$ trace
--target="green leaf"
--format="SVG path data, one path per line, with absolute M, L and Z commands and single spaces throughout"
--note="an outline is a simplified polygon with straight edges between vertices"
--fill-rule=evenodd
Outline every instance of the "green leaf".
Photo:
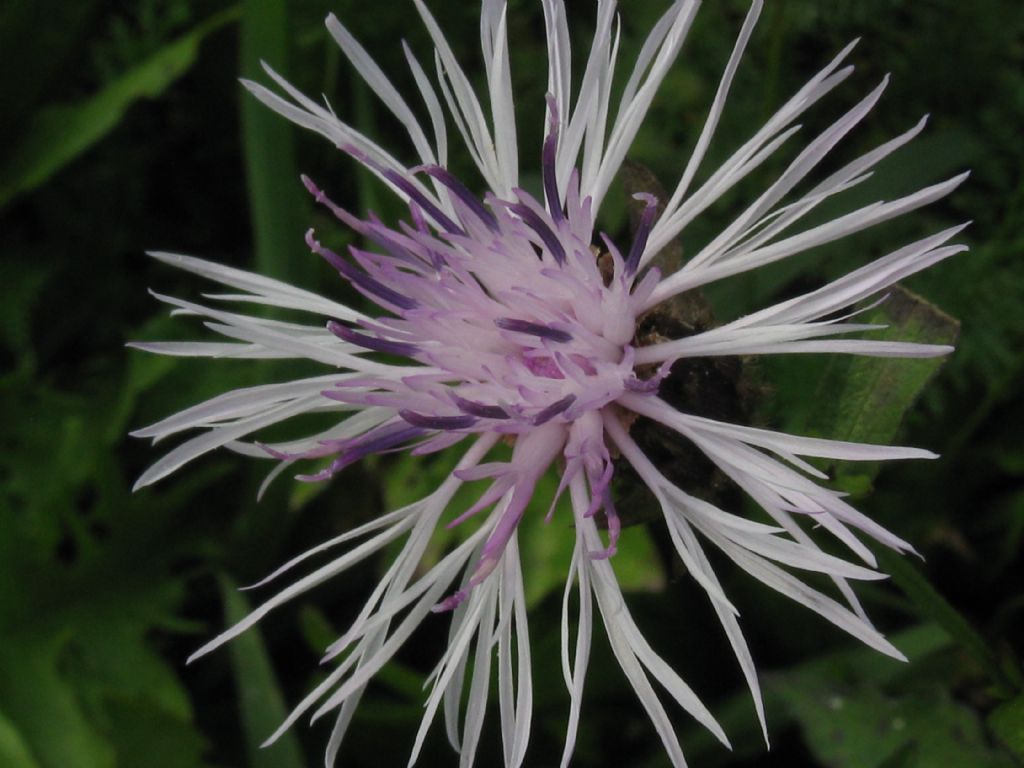
M 835 355 L 830 361 L 813 398 L 806 398 L 811 407 L 805 418 L 805 429 L 834 439 L 886 445 L 893 442 L 906 414 L 913 406 L 925 386 L 943 364 L 943 358 L 915 359 L 852 357 Z M 865 323 L 887 325 L 885 329 L 871 335 L 873 339 L 944 345 L 953 344 L 959 332 L 959 323 L 920 297 L 897 285 L 886 301 L 862 318 Z M 878 470 L 878 464 L 848 462 L 836 467 L 836 478 L 842 489 L 859 496 L 867 493 Z
M 57 636 L 19 640 L 7 636 L 0 641 L 0 695 L 9 721 L 20 734 L 20 738 L 30 747 L 41 768 L 60 768 L 78 764 L 84 768 L 113 768 L 115 761 L 114 751 L 86 717 L 71 687 L 60 676 L 57 665 L 63 642 Z
M 972 710 L 953 699 L 949 691 L 931 682 L 901 679 L 910 670 L 893 660 L 881 660 L 867 648 L 822 657 L 789 672 L 765 675 L 765 687 L 784 702 L 789 715 L 800 724 L 807 747 L 822 765 L 858 768 L 931 768 L 935 766 L 971 766 L 975 768 L 1012 768 L 1012 761 L 989 746 L 980 720 Z M 894 643 L 915 660 L 949 647 L 949 636 L 934 626 L 926 625 L 894 638 Z
M 39 764 L 32 756 L 27 745 L 11 722 L 0 711 L 0 765 L 8 766 L 8 768 L 39 768 Z
M 0 47 L 6 64 L 0 75 L 0 88 L 5 116 L 30 115 L 38 103 L 62 84 L 62 77 L 70 61 L 81 67 L 83 41 L 95 36 L 95 23 L 100 4 L 97 0 L 81 0 L 60 5 L 60 23 L 54 23 L 54 5 L 36 0 L 6 0 L 0 6 Z M 0 164 L 11 156 L 17 139 L 26 135 L 26 125 L 19 119 L 0 120 Z
M 1024 694 L 1020 694 L 1015 698 L 1002 704 L 990 713 L 987 721 L 990 728 L 1006 746 L 1010 748 L 1017 757 L 1024 761 Z
M 318 260 L 311 257 L 303 244 L 306 216 L 305 192 L 301 185 L 295 159 L 295 131 L 291 124 L 261 103 L 246 91 L 241 97 L 242 133 L 255 251 L 255 270 L 263 274 L 314 289 Z M 288 77 L 287 56 L 290 29 L 284 0 L 243 0 L 241 31 L 241 73 L 257 82 L 266 80 L 260 61 L 265 61 L 283 76 Z
M 119 767 L 142 766 L 149 768 L 199 768 L 205 764 L 202 759 L 207 746 L 204 737 L 188 723 L 145 700 L 119 699 L 108 704 L 112 731 L 110 739 L 117 752 L 117 763 Z
M 143 97 L 153 98 L 159 95 L 172 83 L 191 68 L 197 57 L 200 42 L 207 36 L 237 17 L 237 9 L 231 8 L 214 15 L 189 33 L 168 45 L 140 65 L 132 69 L 91 97 L 79 103 L 52 105 L 36 114 L 22 144 L 12 154 L 12 163 L 0 173 L 0 208 L 18 195 L 39 186 L 105 136 L 116 126 L 133 103 Z
M 550 471 L 539 480 L 518 529 L 527 606 L 535 606 L 550 594 L 564 588 L 576 539 L 567 495 L 563 495 L 548 523 L 546 517 L 559 483 L 559 477 Z M 458 451 L 448 451 L 425 459 L 406 455 L 388 463 L 384 476 L 385 501 L 388 509 L 400 508 L 428 495 L 452 472 L 459 458 Z M 611 561 L 623 591 L 660 591 L 666 583 L 666 577 L 649 531 L 645 526 L 633 526 L 623 531 L 618 551 Z M 477 521 L 468 520 L 452 529 L 441 526 L 435 531 L 424 557 L 424 568 L 435 564 L 452 544 L 463 540 L 478 525 Z M 479 483 L 468 483 L 459 488 L 442 521 L 454 519 L 476 501 L 485 486 Z M 508 446 L 498 446 L 489 460 L 504 461 L 509 459 Z
M 789 702 L 801 724 L 807 746 L 822 764 L 858 768 L 878 768 L 899 766 L 903 768 L 929 768 L 942 765 L 978 768 L 1013 768 L 1013 760 L 989 747 L 980 721 L 971 710 L 955 701 L 947 690 L 937 686 L 896 696 L 887 695 L 877 688 L 857 686 L 830 686 L 827 680 L 817 685 L 809 684 L 792 690 Z
M 107 553 L 112 565 L 108 571 L 102 565 L 69 569 L 57 567 L 45 577 L 21 578 L 16 582 L 27 595 L 30 606 L 12 610 L 12 600 L 0 601 L 9 608 L 0 617 L 0 696 L 6 717 L 43 768 L 61 768 L 71 765 L 87 768 L 112 768 L 120 763 L 109 735 L 119 721 L 111 703 L 128 698 L 157 709 L 176 732 L 193 731 L 191 707 L 181 683 L 169 665 L 151 649 L 147 636 L 151 628 L 172 611 L 181 594 L 177 585 L 169 581 L 147 582 L 147 574 L 134 574 L 135 578 L 124 578 L 130 571 L 115 553 Z
M 26 486 L 25 504 L 11 486 L 0 499 L 0 556 L 6 577 L 0 580 L 0 703 L 5 718 L 42 768 L 110 768 L 121 763 L 110 737 L 118 722 L 112 703 L 126 699 L 160 710 L 167 725 L 178 733 L 193 731 L 191 704 L 174 668 L 155 650 L 152 636 L 155 629 L 174 631 L 176 609 L 183 593 L 182 577 L 172 575 L 170 568 L 191 545 L 193 534 L 177 513 L 181 503 L 178 491 L 146 500 L 128 497 L 124 479 L 110 466 L 113 460 L 101 437 L 104 423 L 88 418 L 89 406 L 79 402 L 78 437 L 62 433 L 81 453 L 66 459 L 53 453 L 42 463 L 52 474 Z M 57 434 L 49 411 L 38 429 Z M 65 471 L 64 460 L 84 465 L 82 472 Z M 38 497 L 57 486 L 63 487 L 40 506 Z M 65 414 L 55 414 L 56 425 L 65 424 Z M 64 478 L 62 483 L 52 482 L 54 472 Z M 15 454 L 28 453 L 23 445 Z
M 885 444 L 893 440 L 906 414 L 916 401 L 922 390 L 943 364 L 943 358 L 917 360 L 874 358 L 858 358 L 846 380 L 846 387 L 839 399 L 840 407 L 834 434 L 836 438 Z M 959 334 L 959 323 L 925 300 L 897 285 L 887 300 L 872 313 L 865 317 L 865 322 L 889 325 L 877 336 L 881 340 L 899 340 L 938 345 L 951 345 Z
M 942 358 L 914 360 L 873 358 L 832 361 L 821 382 L 809 422 L 817 431 L 835 439 L 881 444 L 893 442 L 905 415 L 942 364 Z M 1007 684 L 999 662 L 982 638 L 942 595 L 937 592 L 910 561 L 882 547 L 874 547 L 881 566 L 913 602 L 923 617 L 939 624 L 997 681 Z M 898 285 L 887 300 L 864 318 L 866 322 L 888 325 L 878 338 L 932 344 L 951 344 L 957 338 L 959 323 L 919 297 Z M 853 495 L 868 493 L 879 468 L 878 464 L 850 463 L 837 465 L 835 472 L 837 484 Z
M 786 727 L 801 722 L 803 699 L 810 695 L 827 697 L 846 693 L 853 686 L 875 690 L 888 688 L 908 671 L 908 667 L 900 662 L 880 656 L 876 651 L 862 646 L 825 653 L 788 670 L 766 672 L 761 675 L 762 691 L 772 737 L 779 738 Z M 733 743 L 736 757 L 754 757 L 765 749 L 760 727 L 755 717 L 749 694 L 745 689 L 714 708 L 714 713 Z M 908 658 L 921 659 L 949 648 L 952 641 L 942 629 L 934 625 L 924 625 L 903 631 L 890 639 Z M 722 755 L 719 742 L 705 730 L 693 725 L 685 735 L 688 752 L 697 764 L 709 766 L 730 764 L 731 758 Z M 825 763 L 829 765 L 845 765 L 841 763 Z
M 961 614 L 939 593 L 907 558 L 882 547 L 873 547 L 881 569 L 890 574 L 893 581 L 911 600 L 922 616 L 942 626 L 975 661 L 984 669 L 991 679 L 1007 690 L 1012 690 L 1012 683 L 1007 677 L 995 654 L 981 636 Z
M 250 768 L 302 768 L 304 761 L 295 734 L 287 732 L 273 744 L 264 748 L 259 747 L 286 717 L 287 711 L 260 630 L 255 626 L 235 639 L 230 646 L 230 651 L 240 706 L 242 724 L 248 752 Z M 243 619 L 251 611 L 246 598 L 225 575 L 219 579 L 226 623 L 231 625 Z
M 561 594 L 567 578 L 571 577 L 569 570 L 572 554 L 576 541 L 576 532 L 571 523 L 572 514 L 566 499 L 561 499 L 549 524 L 544 520 L 550 500 L 557 487 L 558 479 L 548 474 L 538 485 L 535 500 L 530 503 L 524 520 L 520 525 L 521 546 L 520 551 L 524 576 L 524 588 L 527 605 L 532 608 L 552 593 Z M 616 554 L 610 560 L 620 586 L 624 592 L 659 592 L 665 587 L 666 576 L 647 526 L 632 526 L 622 531 Z
M 0 283 L 0 346 L 6 346 L 16 355 L 21 366 L 31 369 L 35 353 L 30 336 L 30 322 L 33 307 L 45 284 L 53 272 L 53 266 L 36 263 L 27 264 L 15 259 L 5 259 L 2 285 Z

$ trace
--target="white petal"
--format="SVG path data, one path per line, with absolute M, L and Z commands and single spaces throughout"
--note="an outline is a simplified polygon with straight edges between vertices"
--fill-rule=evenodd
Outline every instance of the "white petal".
M 852 66 L 836 70 L 854 46 L 855 42 L 845 47 L 830 64 L 807 83 L 779 110 L 695 192 L 673 212 L 660 218 L 651 232 L 647 250 L 656 253 L 679 234 L 687 224 L 764 161 L 795 129 L 787 128 L 795 119 L 845 79 L 852 71 Z
M 872 627 L 835 601 L 811 588 L 791 575 L 771 564 L 767 561 L 740 548 L 727 545 L 723 550 L 735 563 L 771 588 L 809 608 L 862 642 L 878 651 L 898 660 L 905 661 L 905 656 Z
M 220 422 L 257 415 L 284 402 L 316 394 L 338 382 L 355 374 L 336 374 L 288 382 L 250 387 L 230 391 L 198 404 L 147 427 L 131 432 L 132 436 L 159 439 L 187 429 L 207 427 Z
M 693 0 L 679 0 L 666 14 L 664 18 L 672 22 L 665 32 L 657 25 L 649 38 L 654 40 L 664 33 L 664 39 L 657 48 L 657 56 L 639 87 L 640 73 L 645 66 L 644 54 L 652 55 L 653 45 L 643 50 L 616 116 L 606 150 L 601 160 L 598 176 L 587 188 L 587 193 L 593 197 L 595 209 L 599 207 L 607 190 L 619 168 L 640 127 L 658 88 L 678 54 L 695 16 L 699 4 Z
M 288 307 L 350 322 L 357 322 L 367 318 L 364 314 L 313 293 L 268 277 L 184 255 L 162 252 L 148 252 L 150 256 L 162 262 L 226 285 L 249 292 L 255 296 L 279 301 L 277 306 Z
M 742 28 L 735 43 L 703 127 L 681 177 L 671 198 L 665 202 L 665 210 L 663 216 L 671 216 L 683 199 L 705 155 L 723 111 L 730 88 L 741 58 L 761 12 L 763 5 L 762 0 L 755 0 L 748 12 Z M 657 252 L 648 245 L 641 259 L 641 266 L 646 265 Z
M 372 90 L 399 120 L 407 130 L 419 155 L 421 162 L 427 164 L 437 162 L 433 151 L 418 121 L 405 101 L 373 59 L 333 14 L 327 16 L 326 26 L 341 49 Z
M 434 44 L 438 63 L 438 77 L 444 94 L 449 101 L 450 110 L 456 119 L 485 179 L 497 195 L 508 197 L 513 189 L 504 186 L 501 171 L 494 149 L 494 143 L 478 100 L 468 79 L 457 61 L 440 28 L 422 0 L 413 0 Z

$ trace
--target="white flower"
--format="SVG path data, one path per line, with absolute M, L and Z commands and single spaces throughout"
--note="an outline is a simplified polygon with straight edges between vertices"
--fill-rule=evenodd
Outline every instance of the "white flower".
M 824 287 L 709 330 L 644 346 L 635 341 L 638 317 L 687 291 L 785 258 L 933 202 L 956 188 L 965 174 L 893 201 L 879 201 L 812 228 L 798 225 L 819 204 L 867 179 L 873 166 L 922 131 L 924 122 L 834 172 L 798 196 L 791 194 L 881 97 L 886 81 L 804 147 L 781 175 L 730 224 L 674 273 L 662 276 L 650 261 L 703 212 L 795 136 L 798 117 L 850 76 L 849 46 L 793 96 L 703 184 L 694 183 L 763 3 L 753 2 L 694 148 L 659 216 L 651 197 L 633 242 L 621 250 L 594 230 L 598 210 L 696 14 L 698 2 L 675 1 L 649 34 L 617 105 L 610 98 L 619 41 L 614 1 L 597 2 L 597 29 L 575 98 L 571 89 L 569 35 L 563 0 L 542 0 L 547 29 L 549 98 L 542 156 L 543 201 L 521 190 L 504 0 L 482 0 L 481 27 L 488 94 L 480 100 L 425 5 L 414 2 L 434 42 L 435 82 L 405 49 L 430 121 L 431 136 L 371 57 L 332 15 L 326 26 L 354 67 L 406 129 L 421 165 L 411 168 L 267 69 L 281 92 L 246 82 L 257 98 L 292 121 L 321 134 L 361 162 L 408 204 L 410 222 L 393 227 L 343 211 L 307 178 L 309 192 L 375 247 L 342 259 L 308 235 L 309 246 L 382 310 L 374 317 L 276 280 L 184 256 L 160 253 L 153 256 L 239 291 L 212 298 L 299 310 L 313 316 L 313 325 L 276 321 L 160 296 L 178 311 L 203 318 L 230 342 L 137 344 L 152 352 L 188 356 L 311 359 L 343 372 L 229 392 L 135 433 L 156 440 L 194 428 L 202 431 L 165 456 L 138 480 L 141 487 L 162 478 L 196 457 L 218 447 L 281 460 L 273 475 L 301 460 L 333 457 L 306 480 L 324 480 L 371 453 L 407 449 L 418 455 L 466 444 L 456 471 L 428 496 L 321 545 L 284 565 L 268 581 L 327 549 L 345 551 L 280 592 L 196 654 L 204 654 L 243 632 L 278 606 L 400 540 L 400 551 L 348 630 L 325 652 L 336 668 L 295 709 L 274 737 L 306 712 L 336 717 L 326 762 L 332 762 L 367 683 L 432 612 L 451 611 L 450 642 L 434 673 L 412 760 L 439 708 L 464 766 L 473 763 L 495 664 L 505 765 L 523 763 L 531 720 L 530 648 L 516 529 L 541 475 L 561 466 L 560 493 L 569 490 L 577 539 L 563 598 L 562 663 L 571 708 L 562 765 L 569 763 L 578 730 L 596 606 L 612 648 L 676 767 L 686 762 L 650 677 L 725 744 L 727 737 L 700 699 L 646 642 L 627 609 L 613 571 L 620 530 L 610 490 L 614 454 L 627 460 L 658 501 L 676 552 L 711 601 L 749 685 L 763 728 L 764 714 L 754 664 L 731 605 L 703 551 L 708 542 L 743 569 L 886 655 L 902 657 L 867 620 L 848 581 L 883 578 L 858 533 L 901 551 L 911 546 L 857 512 L 836 492 L 817 484 L 825 476 L 800 457 L 871 461 L 934 457 L 928 451 L 796 437 L 712 420 L 677 410 L 657 395 L 675 360 L 705 356 L 821 352 L 898 357 L 944 355 L 950 348 L 860 338 L 878 327 L 852 321 L 851 307 L 964 248 L 947 244 L 962 228 L 957 226 L 903 247 Z M 739 518 L 676 486 L 639 448 L 629 429 L 638 416 L 659 423 L 693 444 L 765 510 L 774 526 Z M 271 446 L 245 440 L 271 424 L 312 412 L 323 413 L 323 432 Z M 487 186 L 482 200 L 448 172 L 449 118 Z M 481 517 L 470 536 L 424 573 L 420 564 L 435 528 Z M 808 520 L 839 538 L 866 567 L 824 553 L 805 532 Z M 811 588 L 782 567 L 830 575 L 846 605 Z M 450 511 L 449 504 L 460 485 L 481 480 L 489 483 L 471 509 Z M 510 461 L 487 460 L 501 439 L 515 442 Z M 372 352 L 408 359 L 404 365 L 379 360 Z M 459 701 L 470 674 L 468 702 Z

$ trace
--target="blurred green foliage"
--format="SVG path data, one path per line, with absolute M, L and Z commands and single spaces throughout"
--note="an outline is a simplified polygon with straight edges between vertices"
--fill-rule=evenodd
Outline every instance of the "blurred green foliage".
M 312 223 L 336 241 L 348 238 L 310 208 L 296 176 L 303 169 L 349 207 L 395 216 L 394 201 L 327 143 L 299 132 L 243 95 L 237 77 L 261 77 L 255 62 L 262 57 L 408 160 L 405 139 L 346 66 L 320 24 L 329 10 L 344 18 L 405 94 L 413 90 L 398 40 L 424 52 L 426 37 L 410 13 L 348 0 L 233 4 L 222 0 L 9 0 L 0 7 L 0 368 L 0 765 L 15 768 L 178 768 L 316 765 L 326 730 L 301 728 L 268 752 L 254 749 L 287 707 L 318 679 L 317 656 L 354 613 L 382 565 L 374 562 L 291 607 L 225 652 L 184 667 L 189 652 L 246 607 L 227 579 L 256 580 L 284 558 L 424 492 L 451 470 L 445 459 L 386 458 L 347 469 L 343 489 L 276 482 L 260 505 L 254 499 L 264 468 L 230 455 L 210 456 L 156 487 L 131 495 L 132 481 L 157 452 L 124 436 L 129 430 L 226 389 L 289 375 L 274 366 L 170 360 L 125 351 L 126 340 L 182 337 L 193 330 L 166 318 L 144 289 L 189 295 L 196 283 L 144 259 L 146 248 L 165 248 L 256 267 L 356 302 L 301 246 L 302 231 Z M 970 167 L 974 176 L 949 200 L 829 247 L 714 287 L 708 294 L 718 318 L 729 318 L 847 271 L 897 244 L 968 218 L 970 252 L 912 279 L 893 324 L 903 338 L 948 339 L 959 319 L 958 350 L 944 365 L 796 356 L 758 362 L 758 422 L 803 432 L 928 446 L 944 458 L 902 467 L 830 467 L 866 512 L 917 545 L 925 561 L 887 559 L 894 580 L 860 590 L 870 613 L 912 660 L 902 666 L 852 645 L 831 628 L 735 573 L 723 579 L 739 608 L 764 680 L 773 748 L 766 752 L 738 672 L 708 607 L 666 552 L 656 524 L 626 530 L 616 564 L 642 629 L 721 717 L 737 750 L 727 753 L 682 718 L 678 724 L 693 765 L 904 768 L 1013 766 L 1024 760 L 1024 702 L 1019 657 L 1024 631 L 1024 397 L 1024 143 L 1024 17 L 1017 0 L 772 0 L 754 37 L 705 167 L 712 168 L 843 43 L 862 35 L 854 79 L 806 118 L 805 133 L 822 126 L 890 70 L 895 80 L 878 110 L 837 153 L 841 162 L 933 113 L 928 131 L 820 216 L 893 197 Z M 698 130 L 746 7 L 744 0 L 720 0 L 705 7 L 630 156 L 672 183 Z M 567 713 L 558 660 L 560 597 L 572 535 L 538 503 L 523 531 L 537 681 L 535 719 L 529 765 L 548 766 L 560 751 Z M 447 633 L 439 618 L 371 686 L 342 753 L 348 766 L 404 764 L 420 712 L 421 683 Z M 667 766 L 652 730 L 600 640 L 594 651 L 575 766 Z M 546 82 L 539 2 L 511 0 L 509 21 L 525 158 L 539 149 Z M 475 3 L 432 3 L 468 70 L 480 75 Z M 682 242 L 684 257 L 728 220 L 778 163 L 695 223 Z M 628 61 L 665 3 L 623 0 L 621 60 Z M 626 232 L 625 197 L 609 200 L 604 227 L 615 236 Z M 455 763 L 439 731 L 428 740 L 422 765 Z M 574 41 L 588 41 L 592 14 L 573 4 Z M 497 754 L 497 733 L 486 728 L 484 765 Z M 453 169 L 471 179 L 469 159 L 453 152 Z

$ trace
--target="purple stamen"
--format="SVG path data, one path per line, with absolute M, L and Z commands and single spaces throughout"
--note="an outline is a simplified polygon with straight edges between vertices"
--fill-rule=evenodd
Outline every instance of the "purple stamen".
M 316 203 L 325 206 L 337 217 L 345 223 L 358 231 L 361 231 L 362 222 L 350 213 L 333 202 L 322 189 L 321 190 L 311 178 L 304 174 L 299 177 L 307 190 L 314 198 Z
M 445 186 L 491 230 L 496 232 L 499 228 L 497 220 L 491 211 L 486 208 L 477 196 L 476 196 L 459 180 L 446 169 L 436 165 L 425 165 L 411 170 L 415 173 L 422 172 L 438 180 Z
M 339 148 L 392 184 L 408 197 L 410 201 L 416 203 L 443 229 L 461 234 L 466 234 L 445 214 L 413 183 L 400 173 L 379 163 L 353 145 L 344 145 Z
M 392 170 L 383 170 L 383 176 L 398 188 L 415 203 L 444 230 L 448 232 L 464 235 L 464 230 L 450 218 L 410 181 L 398 173 Z
M 458 590 L 450 596 L 431 608 L 431 612 L 436 613 L 448 612 L 453 610 L 464 601 L 468 596 L 468 592 L 464 590 Z
M 394 421 L 380 426 L 358 437 L 340 441 L 336 443 L 340 450 L 345 452 L 358 451 L 365 455 L 382 451 L 393 447 L 399 444 L 426 435 L 425 430 L 398 421 Z M 328 440 L 325 444 L 329 444 Z
M 519 216 L 527 226 L 531 228 L 540 238 L 544 245 L 559 265 L 564 265 L 566 261 L 566 252 L 559 238 L 555 233 L 534 210 L 522 203 L 508 204 L 508 209 Z
M 431 265 L 435 271 L 439 271 L 447 264 L 447 260 L 443 253 L 429 243 L 433 239 L 419 206 L 410 200 L 409 210 L 415 226 L 411 226 L 406 222 L 399 222 L 399 226 L 406 235 L 427 252 Z
M 555 329 L 545 325 L 528 321 L 510 318 L 498 318 L 493 321 L 496 326 L 504 330 L 531 335 L 561 343 L 567 343 L 573 339 L 572 335 L 566 331 Z
M 356 286 L 386 302 L 400 309 L 409 310 L 416 308 L 419 304 L 415 300 L 391 289 L 350 264 L 337 254 L 322 245 L 314 236 L 314 229 L 309 229 L 306 234 L 306 243 L 311 250 L 325 259 L 343 276 Z
M 325 206 L 340 220 L 345 224 L 394 256 L 413 264 L 420 264 L 423 260 L 398 241 L 391 231 L 372 212 L 368 212 L 368 220 L 364 221 L 356 217 L 330 200 L 324 192 L 307 176 L 303 175 L 301 178 L 308 191 L 313 195 L 316 202 Z
M 546 407 L 533 417 L 533 423 L 536 427 L 544 424 L 565 411 L 577 400 L 576 395 L 570 394 L 550 405 Z
M 632 198 L 645 202 L 645 208 L 641 216 L 628 257 L 625 264 L 625 276 L 632 276 L 638 270 L 640 258 L 646 246 L 647 242 L 657 210 L 657 198 L 647 193 L 636 193 Z
M 625 389 L 628 391 L 641 394 L 654 394 L 658 391 L 660 382 L 656 378 L 646 379 L 641 379 L 635 376 L 628 379 L 624 382 Z
M 318 481 L 327 479 L 348 466 L 371 454 L 385 451 L 427 434 L 424 429 L 398 422 L 392 422 L 371 430 L 360 437 L 336 442 L 340 454 L 326 469 L 311 475 L 298 475 L 297 479 L 305 481 Z
M 411 343 L 394 341 L 365 335 L 332 320 L 327 323 L 327 329 L 342 340 L 352 343 L 370 350 L 406 357 L 411 357 L 420 351 L 419 346 Z
M 556 166 L 557 150 L 559 139 L 559 124 L 557 106 L 553 96 L 548 93 L 547 100 L 549 115 L 549 128 L 548 135 L 544 142 L 542 154 L 542 161 L 543 183 L 548 210 L 556 223 L 561 222 L 565 217 L 559 197 L 556 173 Z
M 399 241 L 398 236 L 370 212 L 367 225 L 360 231 L 366 238 L 396 258 L 416 267 L 422 267 L 425 260 L 405 245 Z
M 510 418 L 508 412 L 503 408 L 497 405 L 489 405 L 469 400 L 454 394 L 452 396 L 454 402 L 458 408 L 466 413 L 480 418 L 497 419 L 506 419 Z
M 400 410 L 398 414 L 402 419 L 415 427 L 431 430 L 453 430 L 470 428 L 476 424 L 478 420 L 475 416 L 470 415 L 450 416 L 434 416 L 418 413 L 408 410 Z

